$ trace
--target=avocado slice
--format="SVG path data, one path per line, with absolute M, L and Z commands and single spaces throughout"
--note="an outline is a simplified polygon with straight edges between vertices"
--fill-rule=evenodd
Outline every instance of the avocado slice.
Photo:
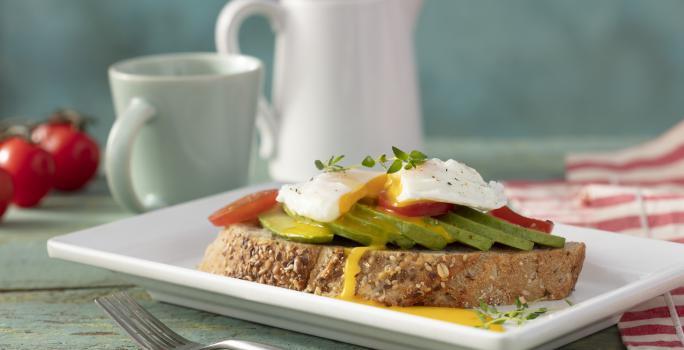
M 400 234 L 400 232 L 392 225 L 387 224 L 379 220 L 376 220 L 365 214 L 360 210 L 353 210 L 344 215 L 350 220 L 357 223 L 362 226 L 367 230 L 381 235 L 383 233 L 387 235 L 387 240 L 403 249 L 411 249 L 415 244 L 415 242 L 408 238 Z
M 429 249 L 436 250 L 442 250 L 453 239 L 445 229 L 439 225 L 431 225 L 428 223 L 423 223 L 421 219 L 411 220 L 407 217 L 400 217 L 378 210 L 366 205 L 360 204 L 354 205 L 361 211 L 377 220 L 384 222 L 393 226 L 403 235 L 415 242 Z
M 327 227 L 313 221 L 300 221 L 284 212 L 279 206 L 259 216 L 259 220 L 262 226 L 277 235 L 289 240 L 306 243 L 327 243 L 333 240 L 333 232 Z
M 560 248 L 565 246 L 565 238 L 533 230 L 517 225 L 508 222 L 468 207 L 462 206 L 454 209 L 454 214 L 464 217 L 490 227 L 531 241 L 537 244 L 547 246 Z
M 382 231 L 369 229 L 353 219 L 348 217 L 347 215 L 343 215 L 343 216 L 334 221 L 327 224 L 336 235 L 352 240 L 365 246 L 384 246 L 388 241 L 388 234 Z
M 452 213 L 448 213 L 439 217 L 440 220 L 457 227 L 486 237 L 499 243 L 522 250 L 531 250 L 535 246 L 533 242 L 520 237 L 482 224 L 464 217 Z
M 464 244 L 472 247 L 482 251 L 488 251 L 495 241 L 486 237 L 455 226 L 432 218 L 426 218 L 426 220 L 434 220 L 434 224 L 440 225 L 457 241 Z

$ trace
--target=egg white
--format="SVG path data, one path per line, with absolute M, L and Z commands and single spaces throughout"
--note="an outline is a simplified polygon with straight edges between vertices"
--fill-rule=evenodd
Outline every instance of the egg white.
M 487 211 L 504 206 L 507 202 L 503 185 L 496 181 L 485 182 L 478 172 L 464 164 L 451 159 L 444 161 L 437 159 L 430 159 L 416 168 L 407 170 L 403 169 L 391 176 L 394 187 L 399 185 L 400 189 L 389 190 L 396 195 L 391 200 L 399 204 L 426 200 L 450 203 L 472 207 L 480 210 Z
M 279 191 L 276 201 L 286 205 L 288 209 L 297 214 L 321 222 L 332 222 L 344 214 L 340 210 L 340 203 L 345 195 L 358 191 L 371 181 L 379 176 L 384 176 L 384 173 L 357 169 L 350 169 L 345 171 L 333 172 L 324 172 L 313 177 L 308 181 L 295 184 L 283 185 Z

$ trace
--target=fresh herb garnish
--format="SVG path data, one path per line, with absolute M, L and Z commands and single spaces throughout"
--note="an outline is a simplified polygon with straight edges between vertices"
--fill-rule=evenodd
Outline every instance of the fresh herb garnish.
M 389 174 L 399 171 L 402 167 L 407 170 L 415 168 L 419 165 L 424 163 L 427 159 L 427 155 L 419 151 L 415 150 L 407 153 L 396 147 L 392 146 L 394 157 L 388 157 L 385 153 L 375 158 L 369 155 L 362 160 L 360 166 L 371 168 L 378 164 Z M 339 164 L 345 155 L 337 156 L 333 156 L 326 162 L 319 160 L 315 160 L 315 165 L 317 169 L 326 172 L 336 172 L 346 170 L 357 167 L 360 165 L 346 167 Z
M 384 168 L 388 174 L 394 173 L 400 170 L 402 167 L 407 170 L 414 168 L 423 163 L 427 160 L 427 156 L 420 151 L 414 150 L 409 153 L 407 153 L 397 147 L 392 146 L 394 157 L 389 159 L 385 153 L 374 159 L 371 155 L 365 157 L 362 163 L 363 166 L 371 168 L 378 164 Z
M 498 311 L 495 306 L 488 305 L 481 300 L 479 307 L 473 310 L 482 323 L 481 328 L 488 329 L 493 325 L 502 324 L 509 321 L 514 322 L 518 325 L 520 325 L 529 320 L 535 319 L 549 310 L 546 308 L 538 308 L 533 310 L 529 309 L 529 305 L 524 299 L 516 298 L 515 303 L 516 308 L 514 310 L 503 312 Z
M 348 168 L 338 164 L 346 156 L 342 155 L 337 156 L 331 156 L 327 163 L 324 163 L 320 160 L 315 160 L 314 163 L 317 169 L 326 172 L 335 172 L 347 170 Z

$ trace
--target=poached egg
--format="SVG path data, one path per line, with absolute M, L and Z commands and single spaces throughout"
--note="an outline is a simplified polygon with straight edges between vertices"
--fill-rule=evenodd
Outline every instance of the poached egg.
M 484 211 L 488 211 L 504 206 L 507 202 L 503 185 L 496 181 L 485 182 L 478 172 L 464 164 L 451 159 L 444 161 L 434 158 L 426 161 L 417 167 L 409 170 L 403 169 L 388 176 L 386 194 L 388 199 L 396 206 L 404 206 L 423 201 L 435 201 L 467 206 Z
M 320 222 L 331 222 L 348 212 L 355 203 L 364 198 L 376 198 L 382 193 L 395 206 L 404 206 L 427 201 L 442 202 L 468 206 L 484 211 L 492 210 L 505 205 L 507 201 L 502 184 L 494 181 L 485 182 L 478 172 L 464 164 L 451 159 L 444 161 L 435 158 L 427 160 L 422 164 L 409 170 L 403 169 L 388 175 L 383 172 L 355 169 L 333 172 L 324 172 L 313 177 L 308 181 L 295 184 L 282 185 L 276 200 L 285 205 L 296 214 Z
M 387 175 L 381 172 L 356 169 L 349 169 L 344 171 L 332 172 L 324 172 L 313 177 L 308 181 L 296 184 L 284 185 L 280 189 L 276 200 L 286 205 L 290 210 L 298 215 L 322 222 L 332 222 L 350 210 L 355 203 L 365 197 L 376 197 L 383 191 Z

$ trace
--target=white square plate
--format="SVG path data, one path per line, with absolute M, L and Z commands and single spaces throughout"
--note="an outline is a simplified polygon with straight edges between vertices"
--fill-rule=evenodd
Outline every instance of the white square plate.
M 370 347 L 385 349 L 504 349 L 553 348 L 616 323 L 619 316 L 626 309 L 684 284 L 684 245 L 639 238 L 558 224 L 553 232 L 570 240 L 586 242 L 587 255 L 576 289 L 569 298 L 575 305 L 569 306 L 563 301 L 543 303 L 554 311 L 520 327 L 513 327 L 502 333 L 463 326 L 310 294 L 197 271 L 195 267 L 202 258 L 205 248 L 216 236 L 218 230 L 210 225 L 206 217 L 216 209 L 243 195 L 264 188 L 274 188 L 276 184 L 262 184 L 205 198 L 54 238 L 48 241 L 48 252 L 51 257 L 83 263 L 123 273 L 147 289 L 155 299 L 305 333 Z

